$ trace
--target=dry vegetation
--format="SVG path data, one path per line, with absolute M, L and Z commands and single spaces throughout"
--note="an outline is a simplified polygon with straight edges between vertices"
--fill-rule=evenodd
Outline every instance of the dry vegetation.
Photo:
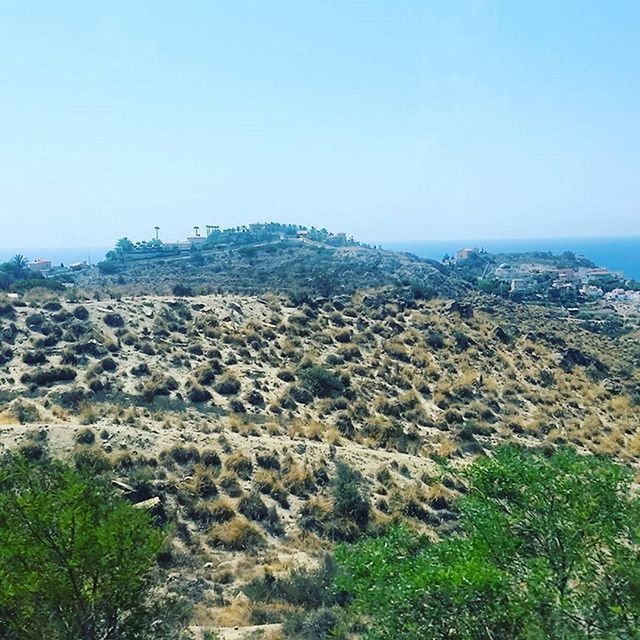
M 35 291 L 18 300 L 0 300 L 0 447 L 20 447 L 33 458 L 49 450 L 97 473 L 109 470 L 131 487 L 138 499 L 160 496 L 159 519 L 174 522 L 174 535 L 164 557 L 174 583 L 197 603 L 194 625 L 211 626 L 261 625 L 282 619 L 278 606 L 258 611 L 242 594 L 239 586 L 268 571 L 279 576 L 295 566 L 312 564 L 334 541 L 354 536 L 353 524 L 338 516 L 333 492 L 336 460 L 362 473 L 373 506 L 369 526 L 375 528 L 394 518 L 408 518 L 435 536 L 455 525 L 455 498 L 465 487 L 448 471 L 501 442 L 516 441 L 535 446 L 573 445 L 585 451 L 609 453 L 634 466 L 640 462 L 640 426 L 637 419 L 640 390 L 638 333 L 615 339 L 589 332 L 550 309 L 524 306 L 478 296 L 459 304 L 444 300 L 412 301 L 381 291 L 322 299 L 296 305 L 279 296 L 214 295 L 190 298 L 154 297 L 69 301 Z

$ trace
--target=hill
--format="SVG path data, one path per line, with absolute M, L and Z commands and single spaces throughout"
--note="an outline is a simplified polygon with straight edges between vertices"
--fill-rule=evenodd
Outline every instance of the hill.
M 345 240 L 331 240 L 336 234 L 287 225 L 252 225 L 245 231 L 227 230 L 211 234 L 208 238 L 196 237 L 176 248 L 174 244 L 132 244 L 125 238 L 100 266 L 99 272 L 92 271 L 75 278 L 79 287 L 115 288 L 121 292 L 170 294 L 176 286 L 179 291 L 200 294 L 225 292 L 248 294 L 260 294 L 268 291 L 313 297 L 351 294 L 359 289 L 389 285 L 409 287 L 420 297 L 431 297 L 435 295 L 455 296 L 469 289 L 469 285 L 450 275 L 449 270 L 440 263 L 408 254 L 385 250 Z M 305 235 L 295 235 L 295 231 L 301 229 Z
M 162 561 L 168 590 L 187 595 L 195 607 L 193 621 L 198 630 L 222 627 L 224 638 L 242 638 L 257 630 L 279 637 L 278 624 L 296 609 L 252 601 L 245 593 L 255 578 L 286 575 L 296 567 L 315 567 L 336 542 L 383 530 L 391 522 L 404 521 L 437 540 L 458 527 L 456 500 L 466 489 L 457 471 L 504 442 L 548 451 L 567 444 L 586 454 L 605 453 L 637 470 L 640 462 L 640 434 L 635 418 L 640 400 L 638 329 L 630 324 L 625 331 L 603 331 L 601 325 L 547 304 L 527 305 L 477 291 L 448 274 L 447 268 L 410 256 L 352 244 L 319 247 L 297 239 L 273 245 L 215 248 L 208 253 L 166 258 L 118 259 L 116 274 L 83 273 L 75 287 L 62 292 L 35 288 L 0 301 L 0 446 L 36 458 L 47 453 L 69 459 L 80 468 L 110 476 L 133 502 L 151 501 L 159 521 L 170 522 L 174 533 Z
M 277 573 L 313 559 L 336 540 L 357 538 L 357 527 L 333 513 L 337 461 L 362 474 L 378 527 L 390 518 L 407 518 L 438 537 L 455 525 L 455 497 L 464 488 L 448 471 L 505 441 L 550 448 L 568 442 L 586 452 L 606 452 L 636 467 L 640 454 L 640 434 L 634 421 L 639 395 L 637 333 L 615 339 L 598 336 L 553 309 L 528 307 L 476 294 L 457 301 L 408 299 L 392 287 L 331 298 L 312 306 L 272 294 L 260 296 L 226 294 L 194 297 L 159 296 L 68 302 L 54 293 L 36 291 L 2 305 L 1 443 L 36 454 L 43 449 L 114 474 L 141 498 L 160 496 L 163 513 L 177 526 L 168 569 L 174 588 L 193 594 L 197 624 L 231 626 L 262 620 L 251 602 L 238 598 L 241 586 L 266 569 Z M 281 619 L 273 610 L 268 620 Z

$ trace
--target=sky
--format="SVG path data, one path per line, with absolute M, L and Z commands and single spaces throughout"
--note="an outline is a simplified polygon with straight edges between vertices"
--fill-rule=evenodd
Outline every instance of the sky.
M 229 226 L 275 220 L 344 231 L 366 241 L 640 235 L 640 3 L 635 0 L 354 0 L 290 1 L 202 0 L 70 1 L 0 0 L 0 247 L 110 246 L 116 238 L 149 239 L 158 224 L 162 240 L 185 238 L 194 224 Z

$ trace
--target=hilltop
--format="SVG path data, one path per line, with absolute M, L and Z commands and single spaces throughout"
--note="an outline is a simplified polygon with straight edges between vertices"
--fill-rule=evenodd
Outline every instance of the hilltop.
M 468 285 L 456 278 L 451 278 L 445 266 L 435 261 L 364 245 L 348 239 L 343 235 L 289 225 L 272 223 L 264 225 L 251 225 L 243 229 L 215 230 L 207 236 L 194 236 L 181 243 L 152 242 L 135 244 L 124 238 L 99 266 L 99 272 L 85 272 L 75 279 L 81 287 L 111 287 L 129 293 L 143 293 L 171 294 L 176 286 L 182 294 L 231 293 L 258 294 L 270 291 L 290 294 L 294 291 L 300 297 L 314 298 L 354 293 L 360 289 L 389 285 L 409 288 L 420 297 L 431 297 L 435 295 L 455 296 L 468 289 Z

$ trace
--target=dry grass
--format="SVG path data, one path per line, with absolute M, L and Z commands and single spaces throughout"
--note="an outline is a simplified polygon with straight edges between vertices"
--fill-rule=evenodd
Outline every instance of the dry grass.
M 232 519 L 212 528 L 207 535 L 208 542 L 213 546 L 218 546 L 230 551 L 245 551 L 251 548 L 255 548 L 264 542 L 264 535 L 260 528 L 253 524 L 243 516 L 236 516 Z

